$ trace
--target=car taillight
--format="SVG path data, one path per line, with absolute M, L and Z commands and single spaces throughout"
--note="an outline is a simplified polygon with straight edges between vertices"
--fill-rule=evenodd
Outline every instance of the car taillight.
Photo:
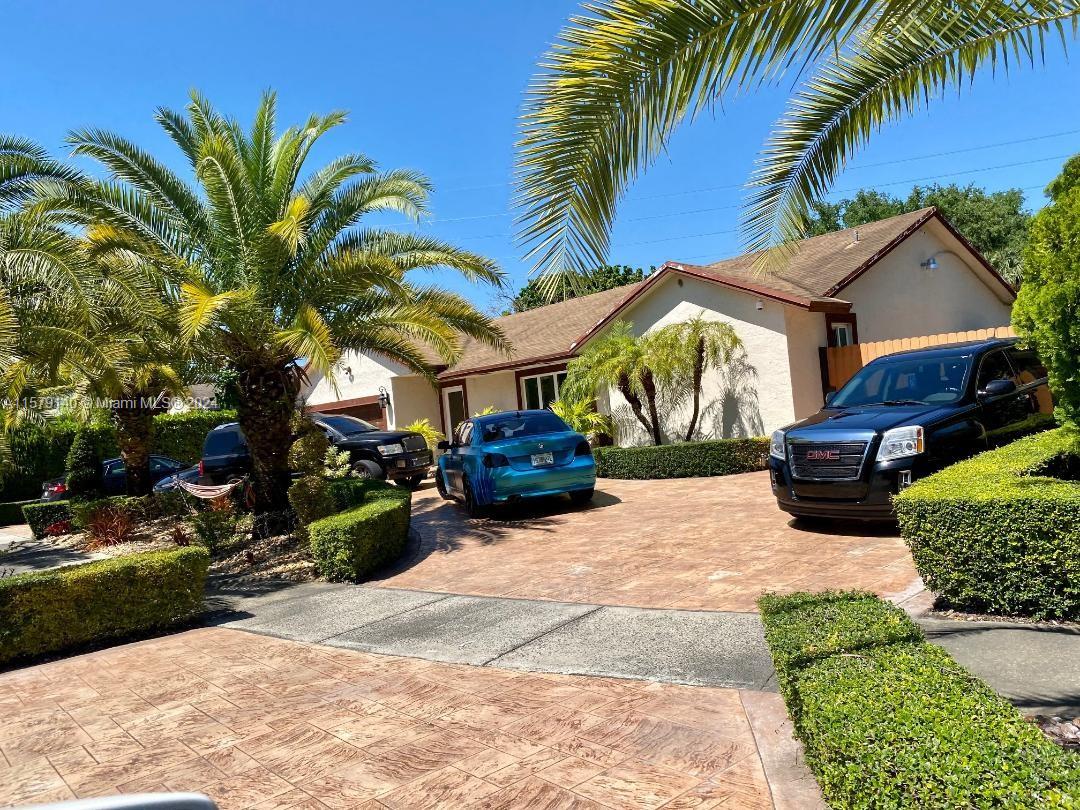
M 505 455 L 496 453 L 485 454 L 483 458 L 483 463 L 485 467 L 490 468 L 509 466 L 509 460 Z
M 198 473 L 199 477 L 203 477 L 205 474 L 205 468 L 204 461 L 200 459 L 198 466 Z
M 575 450 L 575 456 L 581 457 L 582 456 L 592 456 L 592 449 L 587 441 L 579 442 Z
M 54 493 L 62 493 L 66 492 L 67 488 L 65 482 L 58 482 L 50 487 L 50 491 Z

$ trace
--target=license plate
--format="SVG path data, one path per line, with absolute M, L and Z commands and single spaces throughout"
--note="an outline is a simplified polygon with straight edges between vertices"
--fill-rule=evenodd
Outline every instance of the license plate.
M 553 464 L 553 454 L 550 452 L 534 454 L 531 457 L 532 464 L 534 467 L 549 466 Z
M 407 466 L 407 462 L 404 460 L 397 460 L 395 465 L 399 468 L 404 468 Z

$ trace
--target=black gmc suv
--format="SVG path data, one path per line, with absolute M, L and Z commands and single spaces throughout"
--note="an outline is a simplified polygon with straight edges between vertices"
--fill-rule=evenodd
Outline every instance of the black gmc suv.
M 331 444 L 349 452 L 354 472 L 361 478 L 389 479 L 415 489 L 427 475 L 433 462 L 433 457 L 422 434 L 404 431 L 384 431 L 365 421 L 349 415 L 311 414 L 312 421 L 324 430 Z M 205 439 L 202 458 L 199 465 L 199 482 L 205 484 L 221 484 L 250 472 L 250 456 L 246 440 L 237 423 L 228 423 L 211 430 Z
M 802 518 L 826 517 L 885 520 L 894 518 L 891 497 L 914 480 L 987 448 L 1053 424 L 1053 403 L 1047 384 L 1047 372 L 1034 352 L 1016 346 L 1014 340 L 997 339 L 902 352 L 878 358 L 867 364 L 838 391 L 826 398 L 826 406 L 814 415 L 772 433 L 769 463 L 772 487 L 780 509 Z

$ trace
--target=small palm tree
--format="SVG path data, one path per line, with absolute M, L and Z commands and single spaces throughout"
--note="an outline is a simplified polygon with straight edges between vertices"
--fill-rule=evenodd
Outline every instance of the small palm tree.
M 1011 2 L 872 0 L 852 2 L 750 0 L 600 0 L 572 19 L 542 63 L 543 71 L 530 90 L 519 147 L 520 199 L 524 212 L 521 234 L 546 277 L 548 292 L 556 290 L 561 275 L 603 264 L 618 201 L 631 181 L 656 158 L 682 120 L 737 93 L 752 92 L 763 83 L 790 82 L 792 68 L 808 76 L 764 148 L 744 218 L 744 237 L 750 250 L 785 244 L 803 235 L 807 213 L 849 159 L 880 127 L 924 107 L 933 95 L 960 88 L 988 65 L 998 74 L 1018 64 L 1042 62 L 1047 41 L 1066 44 L 1070 31 L 1075 36 L 1080 9 L 1078 0 Z
M 563 397 L 549 404 L 549 409 L 562 419 L 573 430 L 585 436 L 591 443 L 595 443 L 603 436 L 614 436 L 614 425 L 610 416 L 599 412 L 596 408 L 595 400 L 589 399 L 571 399 Z
M 662 346 L 657 351 L 663 356 L 672 358 L 676 376 L 681 379 L 676 383 L 692 393 L 692 412 L 685 436 L 685 441 L 691 441 L 695 435 L 700 415 L 700 404 L 704 374 L 708 370 L 726 367 L 743 345 L 735 330 L 727 323 L 710 320 L 698 316 L 686 321 L 668 325 L 655 332 L 652 339 Z
M 167 303 L 177 309 L 181 337 L 191 346 L 237 372 L 238 418 L 251 450 L 257 512 L 287 508 L 289 424 L 307 370 L 329 373 L 345 351 L 376 352 L 432 377 L 426 346 L 450 363 L 460 355 L 463 335 L 506 350 L 506 341 L 494 323 L 460 296 L 412 280 L 414 271 L 443 267 L 457 270 L 468 278 L 500 285 L 504 276 L 494 262 L 427 236 L 358 226 L 363 218 L 375 212 L 395 212 L 415 218 L 423 214 L 431 185 L 412 171 L 379 172 L 369 157 L 346 154 L 313 171 L 305 168 L 314 145 L 327 133 L 344 122 L 345 114 L 335 111 L 277 133 L 275 95 L 266 93 L 248 130 L 194 93 L 184 114 L 161 108 L 155 117 L 186 159 L 196 184 L 189 185 L 158 159 L 118 135 L 93 129 L 76 132 L 69 137 L 75 154 L 96 160 L 111 174 L 110 180 L 70 179 L 34 163 L 27 151 L 0 152 L 0 190 L 7 164 L 33 176 L 34 206 L 64 213 L 75 223 L 96 228 L 99 250 L 155 268 L 166 281 Z
M 601 391 L 613 388 L 619 392 L 626 401 L 635 417 L 656 445 L 663 444 L 663 433 L 659 411 L 663 387 L 675 378 L 676 358 L 666 352 L 669 347 L 655 341 L 649 336 L 638 337 L 633 334 L 632 324 L 623 319 L 615 322 L 605 334 L 591 342 L 580 355 L 568 364 L 564 395 L 573 399 L 594 400 Z

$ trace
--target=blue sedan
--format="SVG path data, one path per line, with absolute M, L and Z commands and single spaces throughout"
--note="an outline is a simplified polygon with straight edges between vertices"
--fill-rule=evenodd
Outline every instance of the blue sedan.
M 567 493 L 575 504 L 587 503 L 593 496 L 596 476 L 594 459 L 588 442 L 583 435 L 571 430 L 556 414 L 546 410 L 528 410 L 478 416 L 465 420 L 456 427 L 452 441 L 438 444 L 445 452 L 439 459 L 436 474 L 436 486 L 444 499 L 461 499 L 471 517 L 479 515 L 489 506 L 534 497 Z

